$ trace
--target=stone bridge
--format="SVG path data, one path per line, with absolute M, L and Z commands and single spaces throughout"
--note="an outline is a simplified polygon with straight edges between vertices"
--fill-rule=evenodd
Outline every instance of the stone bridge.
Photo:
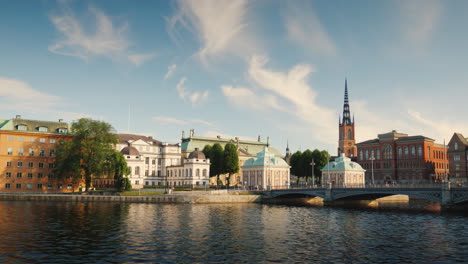
M 397 195 L 407 195 L 411 198 L 417 198 L 439 203 L 444 207 L 468 202 L 468 187 L 451 187 L 450 182 L 446 182 L 441 184 L 425 185 L 392 185 L 356 187 L 340 187 L 329 185 L 325 187 L 277 189 L 269 190 L 269 197 L 273 198 L 280 197 L 291 197 L 300 195 L 302 196 L 307 195 L 307 196 L 323 198 L 325 203 L 340 200 L 350 199 L 357 200 L 372 200 L 386 196 Z

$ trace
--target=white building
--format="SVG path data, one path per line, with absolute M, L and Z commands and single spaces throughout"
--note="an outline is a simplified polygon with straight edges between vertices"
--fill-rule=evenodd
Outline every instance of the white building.
M 339 157 L 334 161 L 330 162 L 321 169 L 322 173 L 322 184 L 329 184 L 341 186 L 346 187 L 361 187 L 365 186 L 365 171 L 357 162 L 352 162 L 350 158 L 346 157 L 344 153 L 341 153 Z
M 129 176 L 132 186 L 136 188 L 140 188 L 144 186 L 166 186 L 167 174 L 166 168 L 169 166 L 176 166 L 181 164 L 181 149 L 180 144 L 170 144 L 161 142 L 153 139 L 153 138 L 140 135 L 124 134 L 117 134 L 120 140 L 116 146 L 116 150 L 120 151 L 124 156 L 131 171 Z
M 210 160 L 205 157 L 204 153 L 197 148 L 187 156 L 188 158 L 183 159 L 183 164 L 179 165 L 169 166 L 167 168 L 168 181 L 168 185 L 173 186 L 204 186 L 209 184 L 209 178 Z
M 274 153 L 268 151 L 268 147 L 264 147 L 263 151 L 256 154 L 256 156 L 247 160 L 242 167 L 242 178 L 243 184 L 252 187 L 256 187 L 260 189 L 282 188 L 289 187 L 290 183 L 290 167 L 281 157 L 277 157 Z

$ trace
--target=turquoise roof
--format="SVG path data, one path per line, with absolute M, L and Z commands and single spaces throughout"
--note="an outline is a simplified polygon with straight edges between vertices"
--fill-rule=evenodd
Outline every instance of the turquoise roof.
M 344 171 L 342 170 L 351 171 L 365 171 L 358 163 L 351 161 L 351 159 L 345 156 L 344 153 L 341 153 L 340 157 L 339 157 L 332 162 L 330 162 L 321 169 L 323 171 Z
M 289 168 L 290 167 L 283 159 L 278 157 L 272 152 L 270 152 L 268 147 L 264 147 L 264 149 L 256 154 L 256 157 L 251 158 L 246 161 L 242 167 L 257 167 L 259 166 L 264 167 L 268 166 L 269 167 L 285 167 Z

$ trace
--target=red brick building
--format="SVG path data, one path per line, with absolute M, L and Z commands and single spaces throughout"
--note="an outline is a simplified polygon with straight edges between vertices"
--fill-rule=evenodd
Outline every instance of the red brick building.
M 450 180 L 455 183 L 468 183 L 468 139 L 464 137 L 461 133 L 454 133 L 454 134 L 448 144 L 448 153 L 450 176 Z
M 435 143 L 435 140 L 422 136 L 408 136 L 407 134 L 399 133 L 394 130 L 391 132 L 378 135 L 378 138 L 362 142 L 356 144 L 358 152 L 357 162 L 366 170 L 366 183 L 372 183 L 372 173 L 375 184 L 391 183 L 410 184 L 414 184 L 438 182 L 444 180 L 449 172 L 447 156 L 447 149 L 444 145 Z
M 75 182 L 71 179 L 58 179 L 54 176 L 55 148 L 55 143 L 61 140 L 67 140 L 71 138 L 68 124 L 59 120 L 59 122 L 30 120 L 22 119 L 20 115 L 13 119 L 0 119 L 0 192 L 70 192 L 78 190 L 80 183 Z
M 345 90 L 343 112 L 343 117 L 339 119 L 339 131 L 338 154 L 338 158 L 342 152 L 347 157 L 352 158 L 357 156 L 357 149 L 355 145 L 355 134 L 354 117 L 351 121 L 351 117 L 349 105 L 347 85 L 347 80 L 345 80 Z

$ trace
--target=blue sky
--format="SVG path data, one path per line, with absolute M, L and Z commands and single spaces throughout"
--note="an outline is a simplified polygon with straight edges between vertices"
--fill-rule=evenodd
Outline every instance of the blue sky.
M 434 0 L 408 1 L 322 1 L 238 0 L 134 1 L 1 1 L 0 6 L 0 107 L 2 118 L 11 118 L 18 114 L 30 119 L 53 120 L 62 118 L 69 122 L 84 116 L 110 122 L 119 132 L 151 135 L 160 140 L 172 143 L 179 142 L 182 130 L 195 129 L 196 135 L 234 137 L 253 139 L 270 136 L 271 145 L 284 152 L 287 140 L 292 150 L 325 149 L 336 155 L 338 117 L 342 111 L 344 86 L 344 78 L 348 79 L 351 112 L 355 115 L 357 141 L 363 141 L 394 129 L 412 135 L 425 135 L 438 141 L 449 140 L 454 131 L 468 135 L 468 126 L 464 120 L 468 113 L 465 106 L 468 81 L 467 68 L 468 26 L 467 1 L 438 1 Z

